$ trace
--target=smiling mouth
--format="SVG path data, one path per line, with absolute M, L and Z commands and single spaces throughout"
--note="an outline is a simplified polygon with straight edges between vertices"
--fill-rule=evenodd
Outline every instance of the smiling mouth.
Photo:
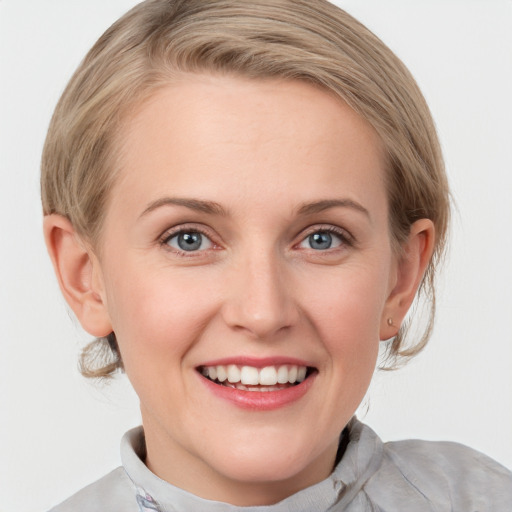
M 312 367 L 293 365 L 282 365 L 268 366 L 260 368 L 230 364 L 230 365 L 202 366 L 197 369 L 205 378 L 218 385 L 245 391 L 254 391 L 259 392 L 278 391 L 299 385 L 317 370 Z

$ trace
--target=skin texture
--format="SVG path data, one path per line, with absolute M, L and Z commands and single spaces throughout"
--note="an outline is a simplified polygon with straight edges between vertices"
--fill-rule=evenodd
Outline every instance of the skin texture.
M 250 81 L 234 77 L 186 76 L 158 92 L 135 112 L 118 139 L 123 141 L 119 175 L 108 205 L 99 248 L 95 251 L 77 238 L 67 220 L 55 214 L 44 219 L 46 238 L 63 293 L 85 329 L 97 337 L 116 332 L 126 372 L 139 397 L 148 450 L 147 465 L 159 477 L 200 496 L 244 506 L 274 503 L 323 479 L 332 471 L 339 435 L 365 395 L 374 370 L 380 340 L 394 336 L 409 306 L 431 253 L 434 235 L 433 223 L 424 219 L 415 223 L 400 259 L 391 249 L 385 181 L 385 161 L 379 139 L 371 127 L 340 100 L 322 90 L 301 82 Z M 227 358 L 299 358 L 318 371 L 307 392 L 298 400 L 272 410 L 248 410 L 211 393 L 196 368 L 207 362 Z M 179 250 L 178 231 L 202 233 L 202 245 L 196 252 Z M 332 247 L 321 251 L 312 247 L 310 234 L 332 230 Z M 325 201 L 342 202 L 329 208 Z

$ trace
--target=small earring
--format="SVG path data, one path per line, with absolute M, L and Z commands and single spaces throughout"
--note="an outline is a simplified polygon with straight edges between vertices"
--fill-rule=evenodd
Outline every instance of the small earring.
M 387 317 L 387 322 L 388 326 L 392 326 L 393 324 L 393 320 L 390 316 L 388 319 Z

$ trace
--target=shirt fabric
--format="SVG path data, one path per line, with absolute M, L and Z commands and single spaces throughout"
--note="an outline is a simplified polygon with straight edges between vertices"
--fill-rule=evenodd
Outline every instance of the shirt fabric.
M 480 453 L 457 443 L 411 440 L 383 443 L 371 428 L 353 418 L 347 426 L 349 440 L 342 458 L 328 478 L 283 500 L 275 505 L 265 506 L 240 507 L 203 499 L 163 481 L 148 469 L 141 458 L 145 452 L 144 435 L 141 427 L 128 431 L 121 441 L 122 466 L 77 493 L 49 512 L 143 512 L 147 511 L 168 512 L 287 512 L 435 512 L 445 511 L 462 512 L 512 512 L 512 473 L 495 461 Z

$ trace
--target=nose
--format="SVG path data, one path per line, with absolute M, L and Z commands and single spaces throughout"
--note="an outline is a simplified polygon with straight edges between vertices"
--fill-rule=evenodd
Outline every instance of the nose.
M 227 298 L 223 305 L 222 314 L 225 322 L 231 328 L 245 332 L 255 339 L 268 339 L 280 332 L 290 329 L 300 318 L 299 310 L 293 296 L 293 283 L 289 276 L 289 269 L 283 268 L 287 266 L 275 255 L 270 252 L 259 252 L 243 259 L 233 268 L 229 279 Z

